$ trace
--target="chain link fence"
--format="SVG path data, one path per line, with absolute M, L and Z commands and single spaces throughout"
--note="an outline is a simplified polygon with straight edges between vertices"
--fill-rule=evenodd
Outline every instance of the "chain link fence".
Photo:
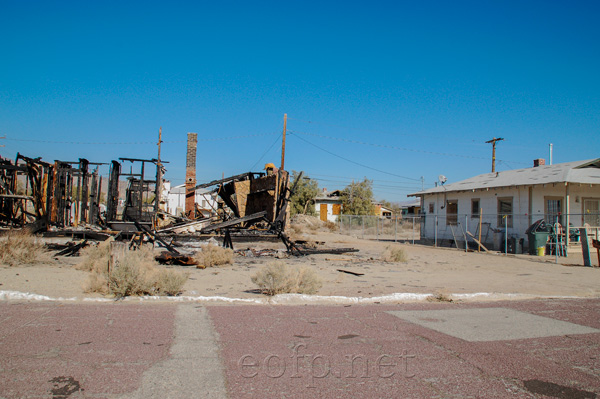
M 600 232 L 600 214 L 556 214 L 548 215 L 540 214 L 534 215 L 520 214 L 442 215 L 423 214 L 413 216 L 393 217 L 389 218 L 373 216 L 340 215 L 338 219 L 339 232 L 366 239 L 411 243 L 439 246 L 454 247 L 465 250 L 480 250 L 482 246 L 490 250 L 512 253 L 528 253 L 535 254 L 538 248 L 547 246 L 546 253 L 566 252 L 569 245 L 580 245 L 581 227 L 586 227 L 588 236 L 599 240 Z M 528 231 L 533 224 L 540 220 L 544 221 L 543 227 L 538 231 Z M 570 226 L 567 235 L 566 225 Z
M 415 243 L 420 240 L 421 216 L 407 217 L 389 217 L 345 215 L 338 216 L 338 224 L 340 232 L 365 239 L 370 239 L 386 241 L 407 242 Z

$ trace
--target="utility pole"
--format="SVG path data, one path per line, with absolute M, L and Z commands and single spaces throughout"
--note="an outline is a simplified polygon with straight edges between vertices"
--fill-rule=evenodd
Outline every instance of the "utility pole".
M 420 180 L 421 180 L 422 189 L 421 189 L 423 192 L 424 188 L 424 176 L 421 176 Z
M 286 134 L 287 114 L 284 114 L 283 132 L 282 141 L 282 146 L 281 165 L 280 170 L 284 170 L 285 152 Z
M 491 140 L 485 142 L 487 143 L 491 143 L 493 147 L 492 156 L 492 173 L 496 172 L 495 171 L 496 150 L 496 142 L 505 140 L 502 138 L 495 138 L 495 137 Z
M 156 200 L 155 208 L 156 212 L 160 210 L 160 206 L 162 193 L 162 171 L 161 154 L 162 132 L 162 127 L 159 127 L 159 134 L 157 146 L 158 146 L 157 168 L 156 185 L 155 202 Z

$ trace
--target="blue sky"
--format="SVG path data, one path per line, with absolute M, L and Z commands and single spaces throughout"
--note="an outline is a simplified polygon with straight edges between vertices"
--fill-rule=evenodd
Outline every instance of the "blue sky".
M 184 182 L 187 132 L 198 132 L 197 178 L 199 182 L 260 169 L 268 162 L 280 163 L 283 116 L 287 112 L 286 170 L 303 170 L 327 189 L 342 188 L 353 180 L 373 179 L 376 198 L 399 202 L 422 187 L 432 187 L 441 173 L 453 182 L 491 170 L 491 145 L 483 143 L 496 136 L 506 139 L 497 146 L 497 170 L 530 167 L 534 158 L 548 158 L 548 144 L 554 143 L 554 163 L 600 157 L 600 23 L 600 3 L 595 1 L 468 1 L 220 2 L 0 1 L 0 133 L 1 155 L 13 159 L 18 151 L 27 156 L 73 161 L 82 156 L 93 162 L 108 162 L 119 157 L 156 158 L 159 126 L 163 133 L 162 159 L 169 161 L 167 175 L 176 185 Z

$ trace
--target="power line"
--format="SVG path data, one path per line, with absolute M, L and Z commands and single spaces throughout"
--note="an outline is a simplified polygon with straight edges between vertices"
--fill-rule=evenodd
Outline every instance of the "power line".
M 358 180 L 361 178 L 354 177 L 342 176 L 338 176 L 322 174 L 313 173 L 309 173 L 311 177 L 312 176 L 320 176 L 324 177 L 337 178 L 350 181 L 354 179 L 354 180 Z M 398 183 L 402 184 L 413 185 L 420 187 L 420 184 L 415 183 L 403 182 L 389 180 L 379 179 L 373 179 L 374 182 Z
M 346 130 L 353 131 L 371 133 L 379 133 L 387 135 L 398 136 L 415 137 L 417 136 L 422 138 L 423 137 L 433 138 L 439 140 L 447 137 L 447 135 L 440 136 L 432 135 L 427 135 L 411 133 L 404 133 L 394 132 L 377 129 L 364 129 L 334 124 L 318 122 L 314 121 L 298 119 L 294 118 L 288 118 L 288 119 L 315 125 L 338 128 Z M 473 139 L 474 140 L 461 140 L 460 143 L 465 143 L 477 145 L 480 144 L 478 141 Z M 456 140 L 452 140 L 453 143 L 459 142 Z
M 481 157 L 448 153 L 436 152 L 418 149 L 414 149 L 390 145 L 370 143 L 354 140 L 335 137 L 322 135 L 313 133 L 301 132 L 289 130 L 287 131 L 291 133 L 311 136 L 333 140 L 350 143 L 371 146 L 381 148 L 413 152 L 423 153 L 435 155 L 458 157 L 462 158 L 475 159 L 483 159 L 487 160 L 489 158 Z M 511 161 L 512 162 L 524 164 L 523 162 Z
M 392 185 L 380 184 L 376 184 L 375 181 L 372 185 L 373 188 L 379 188 L 384 187 L 382 188 L 401 189 L 406 189 L 408 190 L 417 189 L 416 187 L 404 186 Z M 315 180 L 321 182 L 326 182 L 343 184 L 347 185 L 351 183 L 351 180 L 336 180 L 328 179 L 316 178 L 312 178 L 310 179 Z
M 372 170 L 389 175 L 409 180 L 420 181 L 420 179 L 416 179 L 387 172 L 382 170 L 365 165 L 349 159 L 341 156 L 330 151 L 320 147 L 306 140 L 294 133 L 291 134 L 301 140 L 331 155 L 346 161 L 368 169 Z M 289 130 L 288 133 L 292 133 Z
M 6 140 L 25 142 L 50 143 L 51 144 L 63 144 L 86 145 L 152 145 L 156 145 L 155 141 L 122 142 L 89 142 L 67 141 L 36 140 L 30 139 L 24 139 L 6 138 Z M 250 138 L 264 136 L 270 136 L 275 133 L 265 133 L 263 134 L 242 135 L 223 137 L 201 138 L 197 141 L 209 142 L 207 141 L 216 141 L 233 140 L 245 138 Z M 177 140 L 173 141 L 161 141 L 164 143 L 174 144 L 175 143 L 185 143 L 188 141 L 182 140 Z
M 281 134 L 280 134 L 270 147 L 265 151 L 257 161 L 249 170 L 253 170 L 261 161 L 265 156 L 279 141 L 283 133 Z

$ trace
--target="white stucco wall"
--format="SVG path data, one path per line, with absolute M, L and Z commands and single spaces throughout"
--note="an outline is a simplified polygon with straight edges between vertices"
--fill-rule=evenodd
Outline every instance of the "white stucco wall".
M 525 232 L 532 223 L 544 218 L 546 198 L 551 197 L 561 198 L 563 214 L 569 213 L 568 222 L 575 227 L 583 225 L 582 207 L 584 199 L 600 199 L 600 186 L 580 185 L 573 185 L 555 184 L 555 185 L 512 187 L 477 191 L 444 193 L 425 195 L 423 201 L 423 211 L 425 215 L 425 220 L 421 232 L 422 237 L 432 240 L 436 239 L 435 219 L 436 215 L 438 221 L 437 240 L 448 240 L 453 238 L 452 229 L 457 240 L 462 242 L 465 230 L 477 235 L 479 220 L 478 215 L 471 215 L 471 200 L 478 198 L 483 213 L 482 226 L 482 242 L 497 248 L 504 236 L 504 224 L 498 225 L 498 198 L 512 198 L 513 208 L 513 222 L 512 227 L 508 226 L 508 237 L 524 238 L 527 246 L 527 237 Z M 447 207 L 441 208 L 448 201 L 457 200 L 458 207 L 457 216 L 457 225 L 451 226 L 446 224 Z M 567 224 L 567 215 L 563 215 L 563 224 Z M 430 212 L 430 204 L 433 204 L 433 213 Z M 567 211 L 567 193 L 568 194 L 568 213 Z
M 185 210 L 185 185 L 179 185 L 171 189 L 167 196 L 167 212 L 173 215 L 178 215 Z M 195 201 L 201 209 L 216 209 L 217 203 L 215 199 L 209 193 L 202 190 L 196 190 L 195 197 Z
M 333 222 L 337 222 L 338 218 L 338 215 L 334 215 L 333 212 L 333 205 L 336 204 L 340 204 L 341 206 L 341 201 L 331 200 L 318 200 L 316 201 L 315 202 L 315 210 L 316 212 L 318 217 L 320 218 L 320 210 L 321 204 L 326 204 L 327 206 L 327 220 Z

